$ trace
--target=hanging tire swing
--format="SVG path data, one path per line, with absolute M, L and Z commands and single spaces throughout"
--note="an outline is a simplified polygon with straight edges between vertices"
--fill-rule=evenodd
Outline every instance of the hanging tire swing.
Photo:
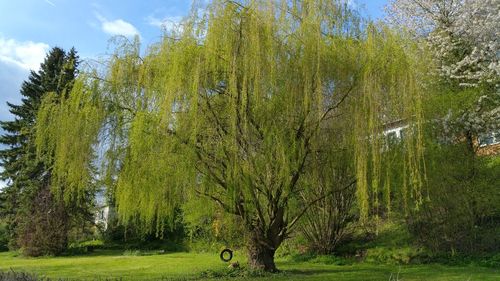
M 225 262 L 230 262 L 233 257 L 233 251 L 227 248 L 223 250 L 222 250 L 220 254 L 220 259 Z

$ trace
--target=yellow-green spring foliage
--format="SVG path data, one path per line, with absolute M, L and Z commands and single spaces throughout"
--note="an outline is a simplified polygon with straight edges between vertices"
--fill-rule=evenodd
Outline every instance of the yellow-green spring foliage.
M 396 171 L 407 175 L 402 192 L 420 201 L 422 147 L 420 134 L 421 110 L 421 94 L 416 51 L 407 40 L 383 27 L 371 25 L 362 30 L 358 18 L 343 1 L 327 0 L 255 0 L 239 1 L 215 0 L 202 12 L 195 7 L 191 16 L 186 18 L 181 29 L 168 31 L 160 42 L 149 47 L 142 54 L 137 41 L 122 44 L 110 61 L 105 73 L 98 79 L 87 76 L 81 77 L 66 100 L 45 99 L 40 112 L 37 143 L 40 151 L 54 151 L 54 171 L 56 186 L 68 196 L 78 195 L 90 180 L 86 168 L 95 155 L 115 155 L 114 161 L 103 160 L 116 183 L 115 196 L 119 213 L 124 221 L 140 219 L 146 229 L 162 228 L 165 218 L 172 217 L 173 209 L 192 193 L 217 202 L 226 211 L 250 219 L 256 217 L 270 225 L 274 216 L 269 209 L 284 212 L 285 223 L 291 223 L 299 213 L 292 206 L 303 206 L 299 192 L 315 186 L 301 180 L 301 176 L 315 170 L 311 155 L 348 146 L 354 149 L 358 204 L 362 219 L 366 219 L 371 207 L 379 207 L 383 198 L 391 199 L 391 170 L 385 167 L 395 161 L 386 161 L 384 153 L 387 149 L 383 137 L 384 123 L 404 119 L 411 127 L 412 137 L 405 138 L 404 171 Z M 343 134 L 341 142 L 319 140 L 326 134 L 332 133 Z
M 93 180 L 90 167 L 95 155 L 94 146 L 97 141 L 97 137 L 100 130 L 105 113 L 96 91 L 97 91 L 97 83 L 86 84 L 86 79 L 82 77 L 75 82 L 70 93 L 58 96 L 49 94 L 43 99 L 38 115 L 36 133 L 37 154 L 41 157 L 47 157 L 47 163 L 52 163 L 52 177 L 51 181 L 53 193 L 60 195 L 68 203 L 83 199 L 86 191 Z

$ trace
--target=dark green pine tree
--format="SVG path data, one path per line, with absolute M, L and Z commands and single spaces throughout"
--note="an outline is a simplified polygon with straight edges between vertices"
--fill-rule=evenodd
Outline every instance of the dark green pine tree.
M 8 184 L 0 194 L 2 198 L 1 215 L 7 221 L 10 238 L 10 246 L 15 247 L 20 247 L 29 255 L 57 254 L 66 248 L 67 240 L 68 216 L 63 203 L 53 197 L 50 192 L 50 163 L 44 163 L 43 160 L 37 159 L 34 144 L 34 134 L 37 112 L 43 98 L 47 93 L 52 92 L 61 95 L 70 92 L 72 86 L 77 73 L 79 58 L 73 47 L 69 52 L 55 46 L 47 55 L 38 72 L 32 71 L 27 81 L 23 82 L 20 93 L 23 97 L 20 105 L 7 103 L 15 120 L 0 122 L 0 126 L 5 132 L 0 138 L 0 142 L 5 148 L 0 151 L 0 164 L 3 168 L 0 178 Z

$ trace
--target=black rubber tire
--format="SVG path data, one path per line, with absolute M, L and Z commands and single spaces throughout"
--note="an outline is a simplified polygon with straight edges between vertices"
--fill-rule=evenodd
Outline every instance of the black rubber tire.
M 232 250 L 225 248 L 227 249 L 222 250 L 220 254 L 220 259 L 225 262 L 229 262 L 233 258 L 233 254 Z M 229 253 L 229 258 L 224 258 L 225 253 Z

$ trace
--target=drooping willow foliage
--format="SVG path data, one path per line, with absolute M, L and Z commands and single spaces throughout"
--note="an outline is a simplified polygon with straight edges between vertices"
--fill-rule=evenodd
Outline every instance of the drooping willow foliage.
M 401 198 L 421 200 L 422 173 L 421 104 L 420 65 L 415 51 L 407 40 L 383 27 L 360 24 L 360 18 L 341 0 L 262 0 L 230 1 L 214 0 L 201 14 L 196 7 L 180 29 L 168 32 L 161 41 L 141 53 L 138 41 L 123 43 L 110 61 L 104 75 L 82 75 L 70 94 L 59 101 L 50 96 L 44 100 L 38 121 L 37 142 L 40 151 L 54 151 L 54 173 L 56 185 L 67 197 L 78 196 L 86 187 L 89 177 L 87 165 L 98 158 L 114 187 L 114 194 L 121 219 L 125 222 L 138 219 L 143 222 L 145 230 L 162 229 L 166 217 L 171 219 L 175 208 L 191 193 L 218 203 L 223 210 L 241 217 L 248 229 L 273 234 L 264 243 L 275 250 L 287 236 L 315 198 L 305 203 L 301 192 L 316 186 L 303 176 L 315 172 L 314 157 L 336 146 L 352 147 L 354 163 L 345 163 L 354 168 L 352 184 L 356 179 L 358 205 L 362 219 L 368 218 L 370 206 L 377 207 L 391 199 L 390 164 L 395 161 L 386 161 L 383 130 L 386 123 L 404 119 L 412 131 L 405 140 L 404 168 L 396 173 L 405 174 Z M 328 139 L 328 134 L 342 137 Z
M 413 56 L 419 52 L 404 43 L 404 39 L 386 30 L 379 32 L 369 30 L 362 50 L 365 65 L 361 75 L 359 98 L 355 103 L 354 113 L 355 117 L 354 134 L 356 173 L 358 181 L 357 195 L 362 220 L 366 219 L 369 212 L 369 203 L 372 202 L 375 212 L 380 206 L 380 199 L 384 200 L 390 211 L 391 189 L 390 180 L 395 177 L 391 174 L 394 163 L 399 170 L 395 173 L 402 173 L 401 181 L 397 182 L 405 210 L 408 206 L 407 199 L 412 199 L 418 208 L 423 199 L 422 190 L 425 173 L 425 168 L 423 163 L 422 114 L 422 86 L 419 81 L 424 75 L 418 72 L 425 69 L 421 64 L 425 59 L 419 62 Z M 391 148 L 384 130 L 389 129 L 391 123 L 398 123 L 397 126 L 406 127 L 406 134 L 399 142 L 403 146 L 402 158 L 394 159 L 394 152 Z M 360 141 L 360 137 L 370 141 Z
M 69 204 L 86 199 L 86 191 L 90 190 L 93 179 L 91 164 L 94 157 L 94 145 L 97 139 L 97 135 L 101 127 L 105 112 L 101 106 L 100 99 L 97 95 L 98 83 L 85 84 L 85 78 L 81 77 L 74 85 L 70 93 L 59 95 L 49 93 L 43 100 L 37 116 L 39 121 L 36 128 L 36 138 L 37 154 L 41 157 L 46 157 L 47 163 L 53 163 L 51 184 L 53 192 Z

